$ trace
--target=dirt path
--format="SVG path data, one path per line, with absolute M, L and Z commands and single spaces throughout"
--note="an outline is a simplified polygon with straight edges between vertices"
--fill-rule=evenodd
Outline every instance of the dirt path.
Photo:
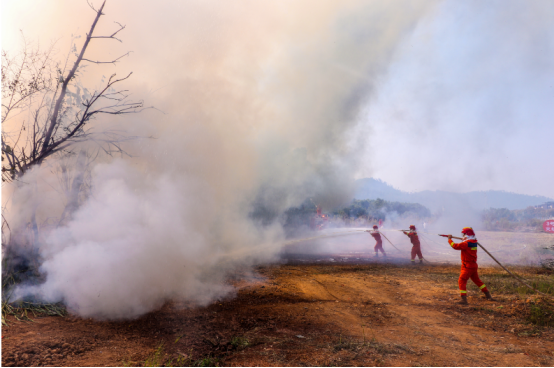
M 528 366 L 540 363 L 528 355 L 542 356 L 544 363 L 551 361 L 554 346 L 553 342 L 537 341 L 533 343 L 517 337 L 512 333 L 491 329 L 473 321 L 472 314 L 475 308 L 495 309 L 500 307 L 506 300 L 491 303 L 477 297 L 471 298 L 471 306 L 458 306 L 453 303 L 457 296 L 433 286 L 425 276 L 425 270 L 423 266 L 408 278 L 367 276 L 362 272 L 343 275 L 322 275 L 305 273 L 306 279 L 298 276 L 296 284 L 306 299 L 314 299 L 321 302 L 315 309 L 314 318 L 320 323 L 331 321 L 345 334 L 361 339 L 374 339 L 381 343 L 395 345 L 409 354 L 403 354 L 385 363 L 409 366 L 417 363 L 421 365 L 504 366 Z
M 511 295 L 500 295 L 497 302 L 488 302 L 478 297 L 478 291 L 470 290 L 469 306 L 455 305 L 457 266 L 397 266 L 357 260 L 342 263 L 277 265 L 260 268 L 256 278 L 233 280 L 238 289 L 237 295 L 205 307 L 173 303 L 138 320 L 123 322 L 99 322 L 71 317 L 39 317 L 33 323 L 13 322 L 2 330 L 2 365 L 7 366 L 61 366 L 174 365 L 214 365 L 246 366 L 317 365 L 457 366 L 553 366 L 554 334 L 552 328 L 538 329 L 523 320 L 517 312 L 526 301 Z

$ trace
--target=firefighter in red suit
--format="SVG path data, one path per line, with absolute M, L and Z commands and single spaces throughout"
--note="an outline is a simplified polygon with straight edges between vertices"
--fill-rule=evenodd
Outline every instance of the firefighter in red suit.
M 379 249 L 386 258 L 386 254 L 383 248 L 383 245 L 381 235 L 379 232 L 378 227 L 377 225 L 374 225 L 372 231 L 370 230 L 365 231 L 370 233 L 370 234 L 376 241 L 375 248 L 374 246 L 375 257 L 378 257 L 378 250 L 379 252 Z
M 412 264 L 415 264 L 415 259 L 416 255 L 418 256 L 420 265 L 422 262 L 423 264 L 423 258 L 421 250 L 421 247 L 418 235 L 417 236 L 416 228 L 413 224 L 409 226 L 410 231 L 409 232 L 403 231 L 403 233 L 409 237 L 411 242 L 413 246 L 411 252 L 411 260 Z
M 471 279 L 481 290 L 485 295 L 487 300 L 494 300 L 491 295 L 486 286 L 480 279 L 478 275 L 477 254 L 477 242 L 474 231 L 471 227 L 466 227 L 462 229 L 463 241 L 459 243 L 454 243 L 452 240 L 452 235 L 448 235 L 448 241 L 452 248 L 461 251 L 461 273 L 458 281 L 460 290 L 461 298 L 462 299 L 459 304 L 468 304 L 467 299 L 467 292 L 466 287 L 468 279 Z

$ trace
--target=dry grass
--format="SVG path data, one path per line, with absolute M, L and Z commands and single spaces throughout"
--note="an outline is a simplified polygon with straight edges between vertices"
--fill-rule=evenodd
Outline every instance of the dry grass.
M 507 299 L 517 300 L 521 303 L 518 309 L 518 313 L 520 317 L 533 325 L 541 327 L 554 327 L 554 275 L 552 271 L 541 267 L 533 267 L 511 266 L 509 269 L 524 279 L 535 288 L 545 294 L 552 297 L 545 297 L 538 294 L 533 290 L 523 285 L 499 267 L 480 268 L 480 277 L 494 296 L 506 297 Z M 457 289 L 457 283 L 458 273 L 453 271 L 452 267 L 447 268 L 441 267 L 430 267 L 428 271 L 428 277 L 441 284 L 441 286 L 452 289 Z M 468 282 L 468 289 L 478 293 L 479 289 L 472 282 Z
M 160 342 L 151 354 L 147 358 L 143 363 L 143 367 L 170 367 L 207 366 L 215 366 L 210 364 L 214 360 L 210 357 L 206 357 L 193 362 L 192 358 L 188 355 L 179 355 L 173 358 L 169 357 L 165 350 L 164 343 Z M 132 362 L 123 361 L 123 366 L 134 366 Z
M 484 267 L 479 269 L 480 277 L 494 296 L 516 301 L 518 306 L 516 314 L 523 320 L 537 327 L 554 327 L 554 271 L 541 267 L 515 266 L 507 266 L 510 270 L 527 281 L 533 287 L 552 298 L 545 297 L 538 294 L 533 290 L 523 285 L 499 267 Z M 430 279 L 434 285 L 454 292 L 458 290 L 459 265 L 433 265 L 421 267 L 401 267 L 386 264 L 377 266 L 368 267 L 364 270 L 368 274 L 377 274 L 381 276 L 394 278 L 401 277 L 413 278 L 421 280 Z M 341 272 L 348 272 L 350 267 L 356 273 L 361 271 L 359 266 L 340 267 Z M 470 281 L 467 285 L 469 291 L 479 294 L 479 288 Z
M 63 305 L 58 303 L 54 304 L 24 302 L 20 302 L 13 304 L 3 301 L 2 304 L 2 325 L 8 326 L 6 316 L 10 315 L 15 317 L 18 321 L 33 321 L 30 317 L 31 313 L 34 317 L 43 316 L 64 316 L 68 313 Z
M 48 303 L 24 301 L 10 302 L 11 295 L 18 281 L 17 275 L 4 275 L 2 279 L 2 303 L 1 320 L 3 326 L 8 326 L 8 321 L 7 316 L 12 316 L 19 321 L 32 321 L 31 316 L 35 317 L 42 316 L 65 316 L 67 313 L 65 306 L 60 303 Z

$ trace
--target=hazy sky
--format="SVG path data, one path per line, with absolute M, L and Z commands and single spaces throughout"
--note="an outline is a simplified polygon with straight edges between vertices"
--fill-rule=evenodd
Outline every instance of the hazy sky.
M 554 171 L 550 164 L 554 150 L 554 1 L 445 1 L 424 16 L 416 28 L 400 45 L 386 75 L 380 79 L 376 97 L 368 101 L 365 122 L 372 127 L 366 148 L 367 167 L 360 176 L 372 175 L 405 190 L 440 189 L 454 191 L 465 191 L 494 189 L 554 197 Z
M 174 1 L 144 2 L 110 0 L 99 28 L 109 32 L 116 20 L 128 26 L 121 34 L 124 44 L 108 41 L 90 51 L 115 56 L 123 51 L 132 50 L 131 56 L 117 67 L 119 71 L 134 70 L 132 85 L 136 94 L 167 112 L 179 105 L 178 88 L 173 88 L 186 68 L 188 78 L 225 56 L 226 77 L 236 86 L 252 84 L 251 77 L 260 88 L 275 76 L 297 78 L 300 88 L 274 93 L 276 105 L 284 102 L 329 104 L 327 97 L 313 94 L 319 88 L 353 88 L 349 95 L 364 102 L 362 112 L 358 117 L 359 124 L 351 133 L 359 161 L 348 171 L 357 178 L 373 176 L 404 190 L 415 191 L 430 189 L 465 191 L 494 189 L 554 197 L 554 171 L 551 166 L 554 129 L 554 2 L 528 0 L 413 2 L 413 9 L 399 5 L 394 12 L 363 20 L 364 12 L 359 12 L 355 21 L 367 26 L 355 28 L 347 19 L 356 18 L 355 2 L 322 6 L 320 2 L 239 2 L 234 6 L 220 6 L 222 2 Z M 84 1 L 4 0 L 2 4 L 2 49 L 13 50 L 19 46 L 21 28 L 29 40 L 48 45 L 53 39 L 62 55 L 70 46 L 70 34 L 81 34 L 88 29 L 93 14 Z M 394 24 L 409 12 L 417 21 L 394 40 L 390 53 L 378 63 L 355 62 L 366 52 L 371 54 L 372 38 L 377 43 L 387 35 L 375 34 L 387 23 Z M 372 85 L 323 83 L 316 88 L 303 88 L 301 83 L 319 83 L 318 77 L 303 76 L 311 71 L 302 57 L 303 49 L 316 48 L 319 41 L 335 45 L 318 53 L 310 62 L 318 62 L 316 70 L 336 74 L 336 78 L 367 80 Z M 310 130 L 313 146 L 329 144 L 336 131 L 323 121 L 322 128 Z M 344 34 L 336 38 L 322 26 L 325 22 L 344 29 Z M 352 49 L 359 43 L 358 55 L 350 53 L 348 59 L 340 58 L 341 46 Z M 379 8 L 392 1 L 366 1 L 363 6 Z M 313 108 L 295 116 L 317 118 Z M 286 66 L 289 71 L 274 73 L 273 65 Z M 242 68 L 259 68 L 258 73 L 243 73 Z M 189 57 L 199 49 L 203 58 Z M 236 42 L 226 42 L 230 33 Z M 295 33 L 302 35 L 295 44 Z

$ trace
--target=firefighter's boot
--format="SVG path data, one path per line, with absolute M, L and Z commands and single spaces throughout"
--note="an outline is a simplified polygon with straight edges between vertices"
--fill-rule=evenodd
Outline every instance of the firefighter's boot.
M 487 301 L 495 301 L 495 299 L 494 299 L 489 291 L 485 291 L 484 293 Z
M 419 262 L 419 264 L 423 264 L 423 259 L 420 259 Z
M 468 305 L 467 297 L 468 296 L 464 294 L 462 295 L 461 296 L 461 301 L 460 301 L 456 304 L 464 305 Z

